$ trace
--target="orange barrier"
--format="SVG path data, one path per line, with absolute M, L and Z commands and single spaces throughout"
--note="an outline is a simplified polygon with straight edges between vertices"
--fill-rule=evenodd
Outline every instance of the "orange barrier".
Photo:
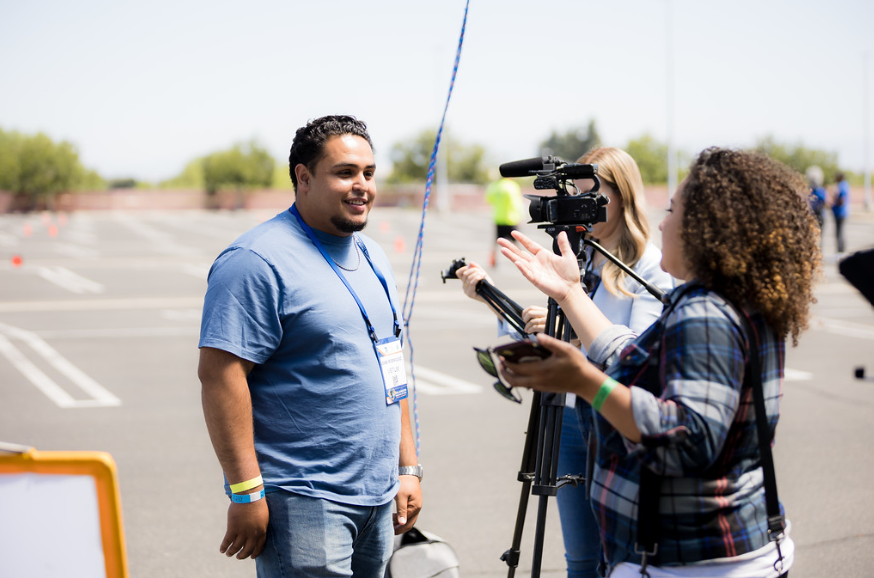
M 0 490 L 4 486 L 29 475 L 48 476 L 88 476 L 93 478 L 97 496 L 98 513 L 106 578 L 128 578 L 127 564 L 120 497 L 115 463 L 110 454 L 103 452 L 68 452 L 52 451 L 42 452 L 31 449 L 9 455 L 0 454 Z M 5 513 L 0 518 L 0 526 L 17 527 L 18 521 Z M 36 552 L 43 556 L 51 553 L 52 543 L 34 546 Z M 26 510 L 35 511 L 40 507 L 40 503 L 26 504 Z M 52 512 L 48 514 L 56 517 L 71 516 L 70 512 Z M 28 492 L 15 497 L 17 503 L 28 500 Z M 44 536 L 26 536 L 30 543 L 36 543 Z M 75 560 L 69 560 L 67 564 L 75 564 Z M 0 561 L 0 571 L 5 562 Z M 34 572 L 31 576 L 40 576 Z

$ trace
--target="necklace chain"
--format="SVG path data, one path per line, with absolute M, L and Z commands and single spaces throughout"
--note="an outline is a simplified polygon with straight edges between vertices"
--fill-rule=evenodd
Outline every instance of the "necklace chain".
M 349 272 L 353 272 L 357 270 L 360 266 L 361 262 L 361 255 L 360 250 L 357 243 L 353 241 L 353 246 L 355 247 L 356 253 L 358 257 L 358 262 L 354 268 L 348 268 L 343 266 L 339 263 L 331 256 L 331 260 L 341 269 Z

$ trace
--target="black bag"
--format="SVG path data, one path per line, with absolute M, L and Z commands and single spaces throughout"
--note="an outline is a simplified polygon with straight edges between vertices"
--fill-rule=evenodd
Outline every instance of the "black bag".
M 386 570 L 385 578 L 456 578 L 460 577 L 458 557 L 452 547 L 438 536 L 431 533 L 418 530 L 414 527 L 406 533 L 395 537 L 394 551 Z

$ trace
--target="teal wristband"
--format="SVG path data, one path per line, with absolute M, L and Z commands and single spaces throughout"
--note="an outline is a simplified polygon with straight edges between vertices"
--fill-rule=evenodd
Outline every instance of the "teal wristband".
M 617 381 L 610 377 L 607 377 L 598 391 L 592 403 L 592 407 L 597 411 L 600 412 L 602 405 L 616 386 L 619 385 Z
M 265 495 L 265 490 L 263 489 L 258 492 L 250 494 L 231 494 L 231 498 L 234 503 L 249 503 L 257 501 L 263 499 Z

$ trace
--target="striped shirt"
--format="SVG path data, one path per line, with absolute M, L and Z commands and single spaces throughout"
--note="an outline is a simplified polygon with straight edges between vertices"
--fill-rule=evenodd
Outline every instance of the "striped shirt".
M 589 358 L 607 369 L 609 376 L 631 387 L 633 413 L 643 438 L 638 445 L 625 439 L 600 415 L 595 416 L 598 447 L 591 484 L 592 504 L 600 526 L 605 557 L 611 567 L 623 561 L 641 563 L 641 557 L 635 553 L 640 467 L 648 467 L 661 476 L 657 557 L 650 562 L 660 567 L 744 555 L 768 544 L 767 518 L 752 391 L 742 389 L 746 360 L 746 342 L 738 312 L 719 295 L 700 287 L 679 287 L 670 296 L 672 304 L 653 326 L 636 338 L 628 329 L 617 325 L 598 336 L 589 351 Z M 759 315 L 752 316 L 752 325 L 758 337 L 766 406 L 772 437 L 779 415 L 785 347 Z M 659 369 L 647 369 L 653 363 Z

